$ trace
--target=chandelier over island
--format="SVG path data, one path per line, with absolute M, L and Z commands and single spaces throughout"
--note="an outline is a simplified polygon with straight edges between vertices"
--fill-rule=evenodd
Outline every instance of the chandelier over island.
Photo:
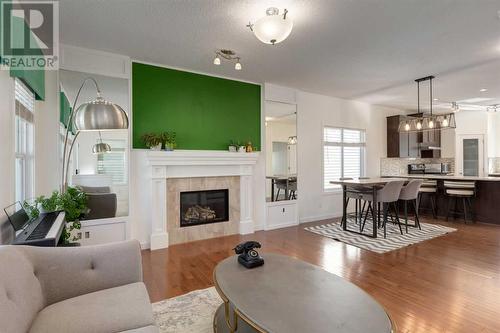
M 417 114 L 414 116 L 407 116 L 405 120 L 400 121 L 398 131 L 401 132 L 419 132 L 437 130 L 452 129 L 456 128 L 455 115 L 454 113 L 439 114 L 437 115 L 433 114 L 433 99 L 432 80 L 436 77 L 432 76 L 428 76 L 422 78 L 416 79 L 417 85 Z M 430 109 L 429 113 L 423 113 L 420 108 L 420 83 L 424 81 L 429 81 L 429 87 Z

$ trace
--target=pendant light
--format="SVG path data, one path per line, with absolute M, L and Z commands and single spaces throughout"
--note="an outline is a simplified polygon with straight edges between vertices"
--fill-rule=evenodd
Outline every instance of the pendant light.
M 102 140 L 101 131 L 99 131 L 99 142 L 95 144 L 92 148 L 93 155 L 94 154 L 102 154 L 107 153 L 111 151 L 111 148 L 109 144 L 103 142 Z
M 436 77 L 432 76 L 428 76 L 414 80 L 417 84 L 417 116 L 410 116 L 400 122 L 398 130 L 400 132 L 418 132 L 448 129 L 456 128 L 455 116 L 454 113 L 450 113 L 441 115 L 433 115 L 433 93 L 432 80 Z M 423 113 L 420 108 L 420 83 L 424 81 L 429 81 L 429 91 L 430 109 L 428 114 Z M 454 103 L 451 105 L 458 110 L 458 105 Z
M 259 19 L 254 24 L 250 23 L 247 26 L 261 42 L 274 45 L 283 41 L 290 35 L 293 27 L 293 23 L 291 19 L 287 17 L 288 11 L 286 8 L 281 16 L 279 13 L 279 8 L 271 7 L 266 10 L 266 16 Z

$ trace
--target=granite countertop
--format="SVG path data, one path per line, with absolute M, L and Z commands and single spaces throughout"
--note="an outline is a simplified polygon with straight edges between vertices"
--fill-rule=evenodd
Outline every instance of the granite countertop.
M 429 179 L 445 180 L 470 181 L 495 181 L 500 182 L 500 177 L 492 177 L 486 176 L 482 177 L 472 176 L 450 175 L 435 175 L 428 174 L 424 175 L 385 175 L 381 177 L 389 177 L 406 178 Z

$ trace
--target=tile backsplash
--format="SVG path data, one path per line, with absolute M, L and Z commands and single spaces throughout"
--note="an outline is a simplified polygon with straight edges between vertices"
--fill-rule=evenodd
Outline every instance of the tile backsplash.
M 408 164 L 431 163 L 450 163 L 450 172 L 453 173 L 455 172 L 455 160 L 452 158 L 382 158 L 380 168 L 381 176 L 389 176 L 408 175 Z M 500 165 L 500 158 L 499 160 L 499 167 Z

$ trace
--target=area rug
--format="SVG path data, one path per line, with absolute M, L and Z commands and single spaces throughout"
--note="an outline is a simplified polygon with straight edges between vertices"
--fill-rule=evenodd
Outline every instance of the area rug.
M 335 222 L 311 227 L 306 227 L 305 230 L 351 245 L 364 249 L 378 253 L 385 253 L 405 247 L 450 233 L 456 231 L 456 229 L 440 225 L 434 224 L 421 223 L 422 231 L 417 228 L 409 227 L 409 232 L 405 234 L 405 228 L 402 226 L 404 234 L 402 236 L 397 225 L 389 222 L 387 225 L 387 238 L 383 239 L 383 229 L 378 229 L 378 237 L 376 239 L 348 232 L 343 230 L 339 222 Z M 372 235 L 372 219 L 367 219 L 363 233 Z M 350 230 L 359 230 L 359 223 L 357 226 L 353 219 L 349 219 L 348 225 Z M 409 220 L 408 224 L 414 224 L 414 221 Z
M 216 310 L 222 302 L 222 301 L 214 287 L 206 289 L 193 291 L 187 294 L 161 301 L 153 304 L 153 313 L 156 325 L 159 327 L 161 333 L 213 333 L 213 317 Z

